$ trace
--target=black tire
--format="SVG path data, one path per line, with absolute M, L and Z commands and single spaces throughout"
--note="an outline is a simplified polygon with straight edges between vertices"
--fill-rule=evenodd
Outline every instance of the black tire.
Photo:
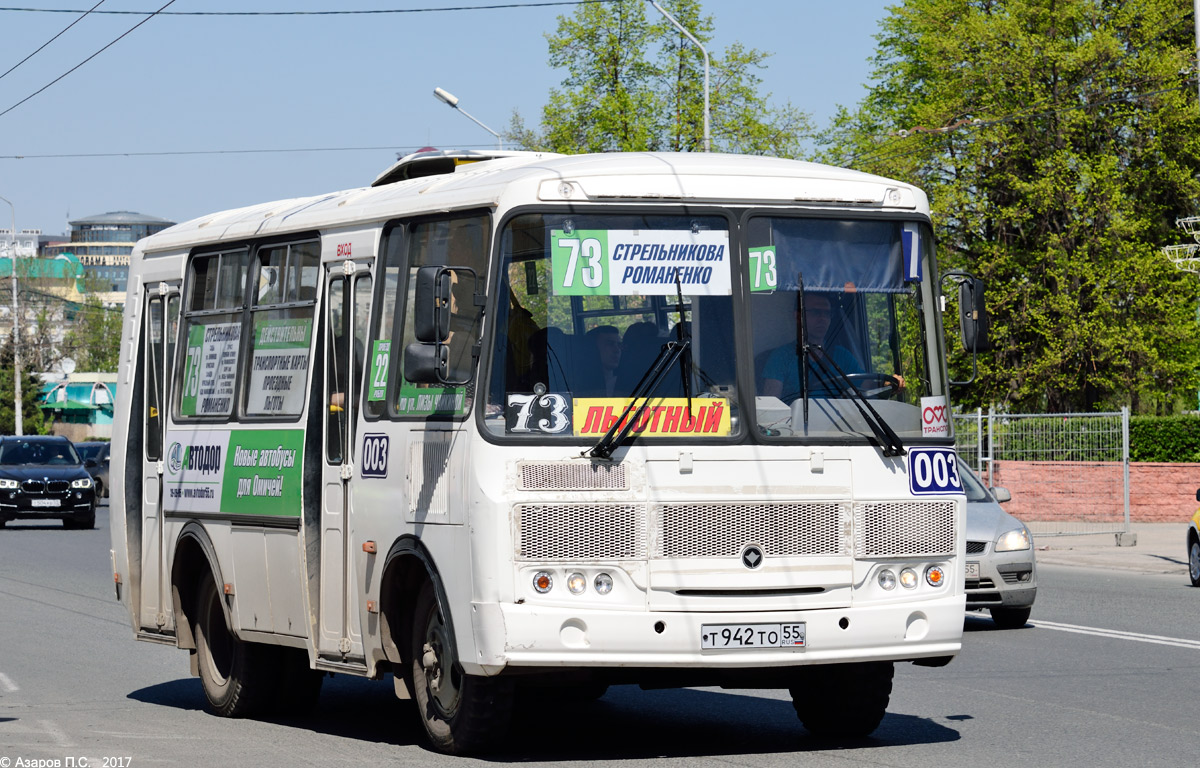
M 94 495 L 96 499 L 102 498 L 105 494 L 103 493 L 104 487 L 102 483 L 98 479 L 94 479 Z
M 1032 607 L 1014 608 L 998 606 L 989 609 L 994 623 L 1000 629 L 1018 629 L 1024 627 L 1030 618 Z
M 209 711 L 213 714 L 225 717 L 244 717 L 261 711 L 270 703 L 272 674 L 277 665 L 272 663 L 272 649 L 257 644 L 242 642 L 232 634 L 226 622 L 221 596 L 211 575 L 206 575 L 200 586 L 193 616 L 193 628 L 197 649 L 199 675 Z
M 1193 587 L 1200 587 L 1200 540 L 1193 535 L 1189 535 L 1188 559 L 1189 565 L 1189 576 Z
M 276 650 L 279 675 L 270 708 L 273 712 L 287 716 L 301 716 L 312 712 L 318 703 L 322 685 L 325 674 L 309 667 L 308 653 L 302 649 L 281 647 Z
M 441 613 L 432 583 L 427 581 L 421 587 L 414 609 L 410 647 L 412 689 L 419 715 L 433 749 L 449 754 L 479 753 L 494 747 L 505 736 L 513 708 L 513 687 L 508 680 L 464 674 L 458 662 L 453 636 Z
M 806 669 L 800 685 L 789 689 L 797 715 L 807 730 L 813 735 L 821 738 L 852 739 L 867 737 L 878 727 L 887 710 L 894 676 L 894 663 L 890 661 L 824 665 Z

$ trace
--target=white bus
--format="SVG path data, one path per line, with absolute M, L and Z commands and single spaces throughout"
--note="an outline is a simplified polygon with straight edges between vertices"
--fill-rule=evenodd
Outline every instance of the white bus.
M 952 447 L 939 286 L 927 198 L 919 189 L 883 178 L 797 161 L 713 154 L 576 155 L 428 152 L 404 158 L 369 187 L 227 211 L 180 224 L 140 242 L 133 252 L 123 331 L 112 471 L 112 562 L 118 597 L 126 606 L 137 639 L 187 649 L 213 713 L 239 716 L 314 705 L 325 673 L 393 679 L 397 696 L 414 699 L 433 748 L 454 753 L 484 750 L 506 733 L 514 696 L 596 697 L 612 684 L 789 689 L 800 721 L 815 735 L 856 736 L 873 732 L 886 712 L 896 662 L 942 666 L 959 652 L 964 618 L 964 499 Z

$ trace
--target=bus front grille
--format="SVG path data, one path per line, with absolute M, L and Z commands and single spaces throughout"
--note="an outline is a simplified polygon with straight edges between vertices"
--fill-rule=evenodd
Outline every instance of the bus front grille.
M 951 501 L 928 502 L 910 501 L 858 503 L 854 505 L 854 555 L 862 558 L 924 556 L 951 556 L 955 550 L 955 503 Z
M 647 552 L 647 533 L 646 510 L 645 505 L 600 503 L 586 504 L 525 504 L 516 506 L 518 558 L 524 560 L 629 559 L 645 559 Z
M 628 490 L 629 488 L 624 465 L 607 462 L 519 462 L 519 473 L 518 490 L 526 491 L 555 490 L 579 491 L 600 490 Z
M 849 521 L 849 505 L 830 502 L 784 503 L 693 503 L 656 505 L 653 516 L 659 527 L 653 556 L 664 558 L 737 558 L 748 544 L 759 545 L 766 557 L 845 555 L 848 549 L 846 532 Z

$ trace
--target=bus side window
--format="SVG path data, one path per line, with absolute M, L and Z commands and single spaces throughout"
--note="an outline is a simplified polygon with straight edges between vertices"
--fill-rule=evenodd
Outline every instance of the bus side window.
M 252 416 L 293 418 L 303 413 L 308 379 L 311 345 L 314 327 L 315 291 L 305 291 L 304 281 L 307 276 L 315 279 L 319 265 L 319 242 L 309 241 L 276 245 L 260 249 L 256 255 L 257 273 L 251 306 L 251 331 L 244 401 L 245 415 Z
M 183 367 L 180 386 L 175 400 L 180 418 L 205 417 L 229 417 L 233 412 L 237 368 L 241 349 L 242 315 L 246 299 L 248 248 L 196 255 L 189 264 L 187 294 L 188 300 L 184 310 L 185 331 L 183 341 L 186 349 L 180 358 Z
M 403 341 L 391 353 L 397 356 L 404 347 L 416 341 L 413 325 L 413 301 L 416 271 L 420 266 L 437 265 L 466 268 L 455 271 L 453 280 L 449 345 L 449 368 L 454 377 L 474 376 L 472 350 L 478 340 L 482 318 L 481 307 L 475 306 L 473 298 L 479 281 L 486 280 L 488 252 L 490 241 L 490 218 L 485 212 L 463 216 L 415 222 L 406 228 L 405 240 L 407 260 L 405 266 L 407 284 L 401 287 L 405 296 L 401 332 L 392 336 Z M 470 409 L 475 387 L 474 381 L 464 386 L 443 386 L 411 383 L 404 379 L 402 361 L 393 401 L 398 415 L 427 417 L 431 415 L 453 417 L 465 415 Z

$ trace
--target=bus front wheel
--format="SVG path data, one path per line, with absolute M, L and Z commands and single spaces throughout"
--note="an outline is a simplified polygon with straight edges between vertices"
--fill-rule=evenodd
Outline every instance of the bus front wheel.
M 485 751 L 498 743 L 506 731 L 512 710 L 513 689 L 510 681 L 465 674 L 459 665 L 452 633 L 441 612 L 432 583 L 426 581 L 421 588 L 414 610 L 410 651 L 413 693 L 423 725 L 434 748 L 444 753 L 463 754 Z
M 814 736 L 825 738 L 862 738 L 868 736 L 877 728 L 885 714 L 890 698 L 894 673 L 893 661 L 822 665 L 808 668 L 802 679 L 804 684 L 790 689 L 795 710 L 804 727 Z
M 211 575 L 207 575 L 199 588 L 193 629 L 196 642 L 199 675 L 209 710 L 214 714 L 226 717 L 243 717 L 261 709 L 271 693 L 267 649 L 262 646 L 241 641 L 232 634 L 227 625 L 221 601 L 221 596 Z

